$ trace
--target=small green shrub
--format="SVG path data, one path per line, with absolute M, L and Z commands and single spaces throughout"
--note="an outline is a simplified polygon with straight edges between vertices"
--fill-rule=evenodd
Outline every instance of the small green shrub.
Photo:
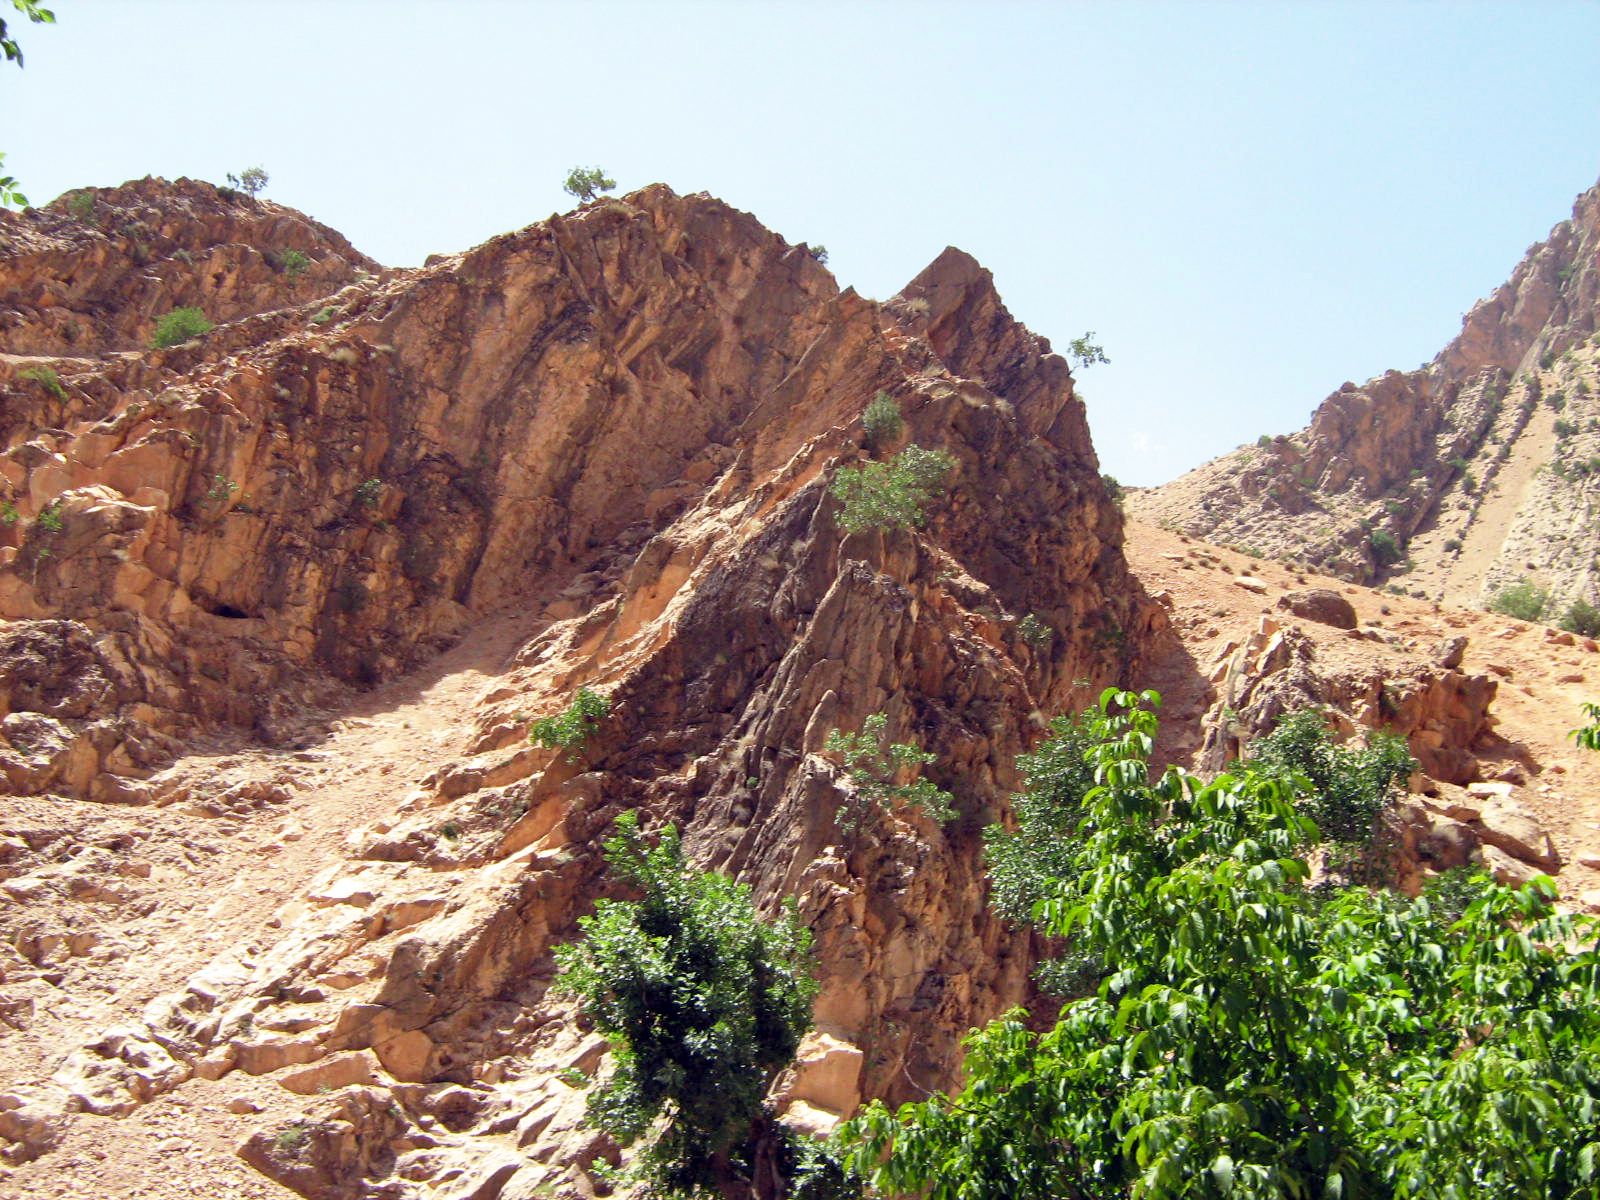
M 182 344 L 211 330 L 214 326 L 199 308 L 189 307 L 179 307 L 157 319 L 150 345 L 154 349 L 167 348 Z
M 1369 548 L 1375 561 L 1379 567 L 1389 566 L 1401 560 L 1403 553 L 1398 541 L 1390 531 L 1380 529 L 1372 532 L 1368 537 Z
M 829 254 L 826 246 L 821 244 L 808 245 L 809 252 L 815 261 L 822 265 L 828 264 Z
M 296 249 L 287 249 L 278 253 L 274 258 L 274 265 L 292 280 L 297 278 L 307 270 L 311 261 L 308 256 Z
M 9 527 L 14 526 L 20 518 L 20 514 L 13 501 L 8 499 L 0 502 L 0 524 Z
M 1115 477 L 1108 473 L 1102 473 L 1100 478 L 1110 500 L 1114 503 L 1120 505 L 1125 497 L 1125 489 Z
M 71 215 L 76 219 L 86 224 L 93 226 L 98 224 L 95 213 L 96 205 L 96 196 L 92 190 L 85 189 L 71 194 L 67 200 L 67 207 Z
M 236 482 L 221 474 L 216 474 L 206 496 L 207 501 L 219 505 L 225 505 L 237 491 L 239 486 Z
M 1571 603 L 1558 621 L 1560 628 L 1585 637 L 1594 638 L 1600 637 L 1600 608 L 1579 597 Z
M 1457 455 L 1448 460 L 1451 467 L 1458 472 L 1462 472 L 1467 471 L 1470 467 L 1470 463 L 1467 458 Z
M 837 473 L 830 490 L 842 505 L 838 523 L 852 535 L 871 528 L 920 528 L 925 522 L 924 508 L 942 488 L 955 463 L 953 458 L 944 450 L 927 450 L 914 444 L 908 446 L 887 462 L 868 463 L 859 468 L 844 468 Z
M 305 1146 L 309 1140 L 313 1127 L 308 1121 L 296 1121 L 282 1129 L 273 1139 L 274 1149 L 281 1153 L 288 1154 L 296 1152 Z
M 1488 606 L 1489 611 L 1531 622 L 1539 620 L 1543 615 L 1549 599 L 1547 590 L 1538 587 L 1530 581 L 1524 578 L 1498 592 L 1492 597 Z
M 1579 431 L 1578 423 L 1562 419 L 1558 419 L 1554 424 L 1554 430 L 1558 438 L 1565 439 L 1576 435 Z
M 1448 553 L 1454 553 L 1459 552 L 1462 548 L 1462 543 L 1460 539 L 1454 538 L 1448 538 L 1443 544 L 1443 549 Z
M 929 780 L 920 776 L 909 785 L 894 782 L 902 770 L 919 770 L 937 757 L 913 744 L 886 742 L 886 715 L 879 713 L 867 717 L 860 732 L 846 733 L 836 729 L 828 734 L 823 751 L 839 757 L 856 788 L 840 806 L 837 821 L 841 833 L 852 837 L 877 813 L 889 811 L 896 802 L 917 810 L 944 825 L 957 817 L 950 793 L 941 790 Z
M 1017 622 L 1017 632 L 1020 638 L 1029 645 L 1037 647 L 1047 646 L 1055 639 L 1055 630 L 1035 613 L 1030 612 Z
M 332 320 L 335 314 L 336 310 L 334 306 L 330 305 L 322 308 L 310 317 L 310 322 L 315 325 L 323 325 Z
M 1256 445 L 1261 448 L 1270 448 L 1273 444 L 1273 439 L 1271 435 L 1263 434 L 1257 438 Z
M 597 731 L 601 720 L 609 714 L 611 707 L 610 698 L 581 686 L 572 702 L 560 713 L 534 721 L 530 727 L 529 742 L 547 749 L 561 749 L 568 752 L 569 761 L 576 762 L 583 744 Z
M 19 378 L 36 383 L 45 390 L 59 399 L 66 400 L 68 394 L 56 370 L 46 366 L 26 368 L 19 372 Z
M 61 532 L 64 526 L 61 501 L 57 500 L 48 505 L 40 512 L 36 523 L 39 529 L 48 534 L 55 534 Z
M 378 507 L 380 501 L 382 489 L 382 481 L 377 478 L 369 478 L 361 483 L 355 490 L 355 498 L 358 505 L 368 509 L 374 509 Z
M 867 437 L 867 442 L 875 451 L 892 442 L 900 435 L 904 425 L 899 403 L 886 392 L 880 390 L 866 408 L 863 415 L 863 423 Z

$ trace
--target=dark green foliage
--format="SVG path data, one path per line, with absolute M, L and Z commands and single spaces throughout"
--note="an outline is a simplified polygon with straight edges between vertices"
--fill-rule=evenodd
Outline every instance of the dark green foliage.
M 1116 504 L 1120 505 L 1125 497 L 1125 490 L 1118 480 L 1112 475 L 1108 473 L 1102 473 L 1100 478 L 1109 498 Z
M 869 822 L 900 804 L 913 809 L 943 824 L 956 818 L 951 795 L 920 775 L 909 783 L 896 782 L 903 775 L 916 772 L 935 761 L 936 756 L 910 743 L 887 743 L 887 717 L 880 712 L 867 717 L 860 732 L 847 733 L 834 728 L 825 741 L 824 752 L 838 757 L 855 786 L 840 806 L 836 820 L 841 833 L 853 837 Z
M 1579 597 L 1570 604 L 1558 622 L 1561 629 L 1590 638 L 1600 637 L 1600 608 Z
M 1448 553 L 1454 553 L 1459 552 L 1462 548 L 1462 541 L 1458 538 L 1448 538 L 1443 544 L 1443 549 Z
M 615 180 L 607 177 L 602 169 L 597 167 L 588 168 L 574 167 L 569 172 L 562 189 L 582 202 L 591 202 L 601 193 L 613 190 L 616 186 Z
M 903 428 L 903 421 L 899 404 L 887 392 L 879 391 L 863 412 L 863 421 L 867 443 L 875 452 L 898 438 Z
M 1003 918 L 1016 925 L 1043 925 L 1035 919 L 1039 904 L 1076 873 L 1077 841 L 1084 814 L 1084 798 L 1095 785 L 1094 771 L 1086 756 L 1105 730 L 1094 710 L 1076 719 L 1059 716 L 1051 723 L 1051 734 L 1034 752 L 1020 756 L 1017 765 L 1024 778 L 1025 790 L 1013 798 L 1013 828 L 993 824 L 984 830 L 985 858 L 991 885 L 990 904 Z M 1080 994 L 1101 972 L 1100 962 L 1065 945 L 1038 966 L 1036 975 L 1043 990 L 1056 995 Z
M 1369 536 L 1369 546 L 1374 560 L 1379 567 L 1389 566 L 1403 559 L 1403 551 L 1393 534 L 1386 530 L 1380 529 L 1372 532 Z
M 924 507 L 944 487 L 946 479 L 955 464 L 953 458 L 943 450 L 927 450 L 911 444 L 887 462 L 870 462 L 859 468 L 842 468 L 836 475 L 831 488 L 832 493 L 843 505 L 838 522 L 848 533 L 858 533 L 870 528 L 919 528 L 925 523 Z
M 57 372 L 50 367 L 40 366 L 41 367 L 26 368 L 18 372 L 18 378 L 36 383 L 42 388 L 57 398 L 63 400 L 67 399 L 67 392 Z
M 1403 793 L 1406 779 L 1417 766 L 1403 737 L 1382 732 L 1369 732 L 1365 748 L 1336 746 L 1322 712 L 1304 710 L 1283 716 L 1271 733 L 1251 745 L 1252 767 L 1289 782 L 1297 791 L 1296 806 L 1316 823 L 1323 838 L 1335 844 L 1334 865 L 1359 878 L 1368 879 L 1374 868 L 1373 842 L 1377 817 L 1391 800 Z
M 157 319 L 150 347 L 158 349 L 176 346 L 207 332 L 214 327 L 201 310 L 193 307 L 179 307 Z
M 584 743 L 597 731 L 600 721 L 609 714 L 611 706 L 610 698 L 581 686 L 572 702 L 561 713 L 534 721 L 530 728 L 529 742 L 547 749 L 562 749 L 569 752 L 569 760 L 575 762 Z
M 1493 596 L 1487 610 L 1530 622 L 1537 621 L 1543 616 L 1548 603 L 1548 592 L 1524 578 L 1502 589 Z
M 808 247 L 811 256 L 821 265 L 826 265 L 829 257 L 828 251 L 825 245 L 819 244 L 815 244 Z
M 1449 910 L 1468 896 L 1412 900 L 1365 888 L 1311 889 L 1306 855 L 1318 837 L 1287 780 L 1247 765 L 1208 782 L 1174 768 L 1151 779 L 1155 696 L 1108 692 L 1100 703 L 1105 735 L 1089 753 L 1101 784 L 1085 794 L 1069 869 L 1036 911 L 1048 931 L 1100 956 L 1109 971 L 1094 993 L 1066 1004 L 1052 1028 L 1038 1034 L 1016 1013 L 969 1038 L 964 1090 L 890 1111 L 876 1103 L 846 1129 L 863 1172 L 883 1195 L 917 1194 L 930 1200 L 1235 1200 L 1596 1196 L 1600 1183 L 1600 970 L 1592 919 L 1555 914 L 1548 879 L 1514 892 L 1486 881 L 1456 921 Z
M 1569 438 L 1574 436 L 1581 430 L 1576 422 L 1560 419 L 1554 423 L 1554 431 L 1559 439 Z
M 310 319 L 311 324 L 322 325 L 327 323 L 333 319 L 336 311 L 334 306 L 328 305 L 318 310 Z
M 1110 360 L 1105 354 L 1102 347 L 1094 341 L 1095 332 L 1090 330 L 1080 337 L 1072 339 L 1068 346 L 1068 356 L 1081 369 L 1086 369 L 1094 365 L 1109 364 Z
M 34 23 L 53 23 L 55 19 L 53 12 L 43 6 L 36 0 L 10 0 L 13 8 Z M 7 62 L 15 62 L 20 68 L 23 64 L 23 56 L 15 38 L 8 33 L 6 19 L 0 16 L 0 50 Z
M 599 900 L 594 915 L 580 919 L 584 940 L 557 948 L 558 990 L 578 998 L 595 1026 L 611 1043 L 616 1068 L 588 1097 L 588 1119 L 626 1146 L 651 1133 L 659 1117 L 665 1121 L 642 1155 L 642 1173 L 654 1189 L 671 1195 L 710 1192 L 738 1166 L 734 1159 L 761 1113 L 770 1076 L 790 1061 L 810 1021 L 816 984 L 811 975 L 810 935 L 791 907 L 774 922 L 758 918 L 747 887 L 716 873 L 695 873 L 684 865 L 677 830 L 669 825 L 654 848 L 639 837 L 637 812 L 619 817 L 616 834 L 605 846 L 613 876 L 642 894 L 638 901 Z
M 37 518 L 37 526 L 40 531 L 47 534 L 58 534 L 64 529 L 64 519 L 62 513 L 62 505 L 60 500 L 56 500 L 41 510 Z
M 382 481 L 376 478 L 370 478 L 363 481 L 355 490 L 355 498 L 358 505 L 368 509 L 374 509 L 379 506 L 382 490 Z

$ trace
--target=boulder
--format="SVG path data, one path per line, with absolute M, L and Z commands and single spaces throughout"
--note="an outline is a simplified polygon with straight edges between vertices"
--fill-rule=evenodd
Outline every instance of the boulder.
M 1357 614 L 1351 602 L 1338 592 L 1324 588 L 1308 588 L 1287 592 L 1278 599 L 1277 608 L 1286 610 L 1296 617 L 1345 630 L 1356 629 L 1358 622 Z

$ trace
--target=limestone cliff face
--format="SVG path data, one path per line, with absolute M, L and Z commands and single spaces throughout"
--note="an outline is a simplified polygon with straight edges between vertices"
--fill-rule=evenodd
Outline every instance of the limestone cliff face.
M 1467 313 L 1461 334 L 1420 370 L 1388 373 L 1363 385 L 1345 384 L 1318 407 L 1307 430 L 1243 448 L 1131 500 L 1131 509 L 1146 518 L 1276 557 L 1286 555 L 1361 582 L 1395 577 L 1407 552 L 1422 573 L 1400 584 L 1431 597 L 1480 603 L 1524 561 L 1507 539 L 1516 512 L 1541 524 L 1548 499 L 1526 486 L 1535 471 L 1563 457 L 1549 435 L 1558 416 L 1537 411 L 1542 394 L 1570 390 L 1581 408 L 1595 381 L 1595 333 L 1600 310 L 1600 187 L 1579 196 L 1571 219 L 1556 226 L 1547 240 L 1532 247 L 1506 284 Z M 1548 581 L 1568 599 L 1595 590 L 1589 573 L 1557 570 Z M 1498 486 L 1504 503 L 1484 505 Z
M 501 237 L 421 270 L 371 276 L 310 300 L 286 291 L 186 347 L 77 361 L 61 371 L 65 398 L 3 366 L 11 393 L 0 488 L 16 513 L 0 552 L 0 660 L 23 664 L 0 687 L 0 766 L 15 791 L 166 804 L 193 792 L 190 740 L 231 726 L 287 748 L 307 745 L 306 704 L 397 674 L 494 620 L 520 631 L 471 712 L 469 748 L 397 787 L 392 811 L 347 836 L 328 871 L 358 879 L 336 897 L 293 896 L 251 948 L 147 1009 L 139 1033 L 175 1063 L 172 1079 L 337 1062 L 323 1083 L 363 1082 L 336 1120 L 352 1128 L 288 1164 L 265 1133 L 245 1153 L 306 1195 L 406 1195 L 517 1130 L 531 1189 L 585 1164 L 604 1147 L 574 1125 L 573 1093 L 552 1072 L 596 1053 L 565 1007 L 546 999 L 551 948 L 605 884 L 597 849 L 615 815 L 629 808 L 681 824 L 695 860 L 750 879 L 764 905 L 793 895 L 817 933 L 823 988 L 814 1045 L 784 1094 L 794 1111 L 826 1124 L 866 1094 L 903 1099 L 952 1082 L 961 1034 L 1026 995 L 1031 946 L 986 911 L 978 832 L 1007 811 L 1016 755 L 1035 742 L 1044 719 L 1133 674 L 1166 627 L 1123 563 L 1121 515 L 1105 493 L 1067 365 L 1006 313 L 987 271 L 950 249 L 887 305 L 841 290 L 814 257 L 714 199 L 654 187 Z M 868 457 L 859 415 L 878 390 L 901 403 L 906 441 L 946 450 L 957 464 L 924 529 L 843 534 L 829 483 L 839 468 Z M 961 819 L 945 827 L 898 811 L 845 838 L 833 819 L 847 784 L 820 750 L 827 733 L 886 712 L 891 736 L 935 751 L 931 776 L 955 793 Z M 562 705 L 580 684 L 607 692 L 613 713 L 577 763 L 527 746 L 526 721 Z M 56 1085 L 144 1097 L 166 1089 L 89 1048 Z M 396 1163 L 384 1086 L 431 1129 L 427 1169 Z M 65 1100 L 47 1087 L 29 1101 L 39 1130 Z M 141 328 L 136 319 L 106 316 L 107 345 Z M 1032 613 L 1051 636 L 1024 640 L 1017 625 Z M 349 896 L 382 919 L 349 921 Z

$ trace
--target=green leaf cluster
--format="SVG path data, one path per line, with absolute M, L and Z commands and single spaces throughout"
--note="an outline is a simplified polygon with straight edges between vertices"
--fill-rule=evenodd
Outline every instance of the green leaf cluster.
M 639 835 L 637 813 L 624 813 L 605 849 L 613 876 L 639 891 L 640 900 L 598 900 L 594 915 L 580 919 L 584 940 L 557 948 L 558 990 L 577 998 L 613 1049 L 614 1071 L 589 1094 L 588 1119 L 626 1146 L 654 1132 L 641 1157 L 643 1177 L 658 1191 L 683 1195 L 712 1191 L 741 1167 L 737 1156 L 761 1115 L 770 1076 L 791 1060 L 809 1023 L 817 986 L 811 974 L 811 936 L 790 907 L 775 921 L 758 917 L 748 887 L 717 873 L 693 873 L 683 862 L 678 832 L 670 825 L 652 848 Z
M 876 1103 L 846 1129 L 858 1165 L 884 1194 L 916 1193 L 932 1200 L 1322 1198 L 1594 1197 L 1600 1194 L 1600 966 L 1593 919 L 1556 914 L 1549 879 L 1513 891 L 1479 879 L 1458 916 L 1425 894 L 1414 900 L 1363 887 L 1311 888 L 1307 855 L 1320 838 L 1290 779 L 1249 762 L 1208 782 L 1173 767 L 1154 777 L 1150 765 L 1158 697 L 1107 691 L 1095 716 L 1098 740 L 1085 754 L 1096 781 L 1083 796 L 1067 870 L 1033 910 L 1046 931 L 1095 953 L 1106 966 L 1094 992 L 1069 1003 L 1042 1033 L 1016 1012 L 969 1038 L 964 1089 L 890 1111 Z
M 530 728 L 529 742 L 543 748 L 567 750 L 571 761 L 575 761 L 584 743 L 597 731 L 600 721 L 610 713 L 611 698 L 581 686 L 573 699 L 560 713 L 534 721 Z
M 841 832 L 853 838 L 868 821 L 900 804 L 920 812 L 944 825 L 957 817 L 951 794 L 920 775 L 908 783 L 896 782 L 902 775 L 916 772 L 937 759 L 935 755 L 907 742 L 890 744 L 887 740 L 887 717 L 878 712 L 866 718 L 860 732 L 831 731 L 824 743 L 824 752 L 838 756 L 854 786 L 840 806 L 836 820 Z
M 870 462 L 858 468 L 845 468 L 838 471 L 832 485 L 832 494 L 843 504 L 838 523 L 849 533 L 858 533 L 871 528 L 920 528 L 925 522 L 924 508 L 943 487 L 955 464 L 954 459 L 944 450 L 929 450 L 910 444 L 887 462 Z

